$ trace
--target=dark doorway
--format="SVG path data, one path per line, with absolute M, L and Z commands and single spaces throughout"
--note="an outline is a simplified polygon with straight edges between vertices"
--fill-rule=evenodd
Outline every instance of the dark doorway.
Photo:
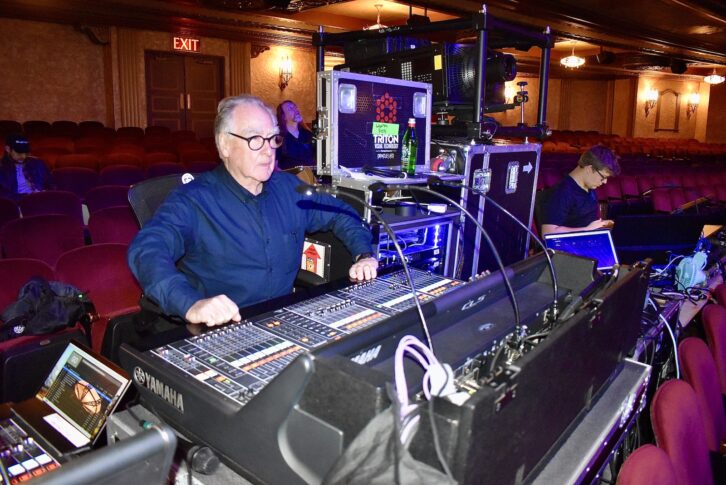
M 213 136 L 214 121 L 218 102 L 223 98 L 223 58 L 206 56 L 186 55 L 164 52 L 147 51 L 145 55 L 147 103 L 147 115 L 148 125 L 164 126 L 173 131 L 180 130 L 190 130 L 195 132 L 199 138 L 209 137 Z

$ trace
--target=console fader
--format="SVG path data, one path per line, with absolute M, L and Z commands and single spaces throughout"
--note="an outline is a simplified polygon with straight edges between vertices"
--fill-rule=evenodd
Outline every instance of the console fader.
M 398 271 L 371 281 L 357 284 L 298 303 L 234 324 L 154 349 L 151 353 L 169 363 L 213 389 L 242 404 L 246 403 L 295 358 L 302 353 L 379 323 L 394 315 L 414 306 L 413 296 L 404 272 Z M 420 301 L 424 302 L 458 287 L 463 282 L 412 269 L 411 273 Z

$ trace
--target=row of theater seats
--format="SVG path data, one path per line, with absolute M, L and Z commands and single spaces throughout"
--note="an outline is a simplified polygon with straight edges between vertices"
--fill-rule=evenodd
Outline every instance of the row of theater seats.
M 52 171 L 52 188 L 76 193 L 79 197 L 84 198 L 88 190 L 99 185 L 124 185 L 129 186 L 146 179 L 173 174 L 188 173 L 201 173 L 214 169 L 219 163 L 208 161 L 199 161 L 186 164 L 170 163 L 162 162 L 143 168 L 131 165 L 118 165 L 105 167 L 99 171 L 86 167 L 69 167 L 57 168 Z
M 695 158 L 722 157 L 726 156 L 726 143 L 703 143 L 694 139 L 672 138 L 634 137 L 622 137 L 618 135 L 602 134 L 595 131 L 583 131 L 555 130 L 549 139 L 543 142 L 542 153 L 581 153 L 589 147 L 596 144 L 602 144 L 614 149 L 620 156 L 637 155 L 647 155 L 652 157 L 671 158 Z
M 196 138 L 193 132 L 185 130 L 180 130 L 173 132 L 169 128 L 161 126 L 150 126 L 143 129 L 136 127 L 123 127 L 116 129 L 107 127 L 100 121 L 86 121 L 76 122 L 68 120 L 59 120 L 51 123 L 43 120 L 31 120 L 21 123 L 14 120 L 0 120 L 0 134 L 5 135 L 13 133 L 22 133 L 30 138 L 49 137 L 62 137 L 76 139 L 87 136 L 106 135 L 134 138 L 146 135 L 167 135 L 171 133 L 181 133 L 185 135 L 194 135 L 192 138 Z
M 681 208 L 688 203 L 704 199 L 708 199 L 711 203 L 722 204 L 726 203 L 726 172 L 690 172 L 685 174 L 655 175 L 622 175 L 611 179 L 595 191 L 600 202 L 606 203 L 629 202 L 648 202 L 654 212 L 672 212 Z M 560 181 L 564 175 L 558 170 L 550 170 L 544 169 L 539 173 L 538 184 L 538 189 L 542 190 L 551 187 Z
M 72 285 L 84 292 L 93 303 L 98 317 L 92 324 L 90 339 L 94 350 L 100 351 L 105 331 L 110 319 L 138 311 L 141 291 L 126 262 L 127 244 L 102 243 L 81 246 L 61 252 L 52 265 L 43 260 L 28 257 L 4 259 L 0 259 L 0 311 L 16 300 L 19 291 L 30 278 L 38 276 L 50 281 L 61 281 Z M 2 344 L 21 344 L 14 340 Z M 33 337 L 23 337 L 29 340 Z
M 82 153 L 62 152 L 57 149 L 46 150 L 42 149 L 35 149 L 31 142 L 32 155 L 43 160 L 49 169 L 71 167 L 81 167 L 99 170 L 109 166 L 120 165 L 128 165 L 135 166 L 145 169 L 153 165 L 161 163 L 173 163 L 183 165 L 199 162 L 218 162 L 218 156 L 213 152 L 196 143 L 184 145 L 175 152 L 171 147 L 162 151 L 145 152 L 143 147 L 133 145 L 113 146 L 105 153 Z
M 46 122 L 37 121 L 20 124 L 9 120 L 0 120 L 0 135 L 4 136 L 10 133 L 17 133 L 20 128 L 30 141 L 32 155 L 44 160 L 49 168 L 82 167 L 100 170 L 107 166 L 118 165 L 132 165 L 145 169 L 152 165 L 163 163 L 179 163 L 185 165 L 197 162 L 218 162 L 218 157 L 214 139 L 210 137 L 199 140 L 194 132 L 189 130 L 171 131 L 167 127 L 151 126 L 144 129 L 137 127 L 108 128 L 97 122 L 80 123 L 73 133 L 69 133 L 69 128 L 74 122 L 57 122 L 52 125 Z
M 138 225 L 127 199 L 128 186 L 99 186 L 88 192 L 85 202 L 88 213 L 87 226 L 84 226 L 84 213 L 81 199 L 75 193 L 62 191 L 49 191 L 30 194 L 20 200 L 17 205 L 13 200 L 0 198 L 0 255 L 5 258 L 28 258 L 41 259 L 52 266 L 63 252 L 89 243 L 118 243 L 129 244 L 139 230 Z
M 619 473 L 617 483 L 621 485 L 640 485 L 646 483 L 669 485 L 709 485 L 725 478 L 714 474 L 710 453 L 719 456 L 722 461 L 726 442 L 726 414 L 723 397 L 726 392 L 726 305 L 726 285 L 722 284 L 714 292 L 715 304 L 708 305 L 703 309 L 702 318 L 708 344 L 696 337 L 685 338 L 678 346 L 678 354 L 683 380 L 675 379 L 666 382 L 657 390 L 651 405 L 651 421 L 655 434 L 657 446 L 645 445 L 637 449 L 625 462 Z
M 717 171 L 709 170 L 693 170 L 681 172 L 671 170 L 666 173 L 661 169 L 650 174 L 646 173 L 636 174 L 624 174 L 611 178 L 605 186 L 615 187 L 622 196 L 629 197 L 637 197 L 650 190 L 658 188 L 694 188 L 705 186 L 726 185 L 726 170 Z M 538 183 L 538 188 L 548 188 L 560 181 L 574 166 L 566 170 L 542 167 L 539 174 Z

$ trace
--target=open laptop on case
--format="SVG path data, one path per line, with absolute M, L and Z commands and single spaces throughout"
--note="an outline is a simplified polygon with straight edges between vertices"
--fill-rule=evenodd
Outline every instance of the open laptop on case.
M 48 450 L 59 456 L 92 446 L 99 437 L 106 424 L 107 419 L 119 403 L 130 384 L 130 380 L 122 369 L 104 358 L 92 354 L 90 350 L 73 341 L 67 347 L 49 374 L 39 392 L 33 398 L 11 405 L 12 417 L 36 439 L 42 441 Z
M 604 272 L 608 272 L 612 270 L 615 265 L 619 264 L 618 258 L 610 231 L 611 230 L 596 230 L 589 231 L 549 234 L 544 235 L 544 240 L 546 247 L 552 249 L 594 259 L 597 261 L 597 270 Z

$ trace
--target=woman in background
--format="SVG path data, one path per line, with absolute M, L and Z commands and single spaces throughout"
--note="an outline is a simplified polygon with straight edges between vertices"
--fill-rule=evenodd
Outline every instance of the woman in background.
M 316 156 L 312 133 L 305 125 L 301 114 L 296 104 L 290 100 L 285 100 L 277 106 L 277 115 L 280 132 L 284 137 L 284 144 L 277 150 L 278 164 L 278 168 L 283 170 L 298 166 L 310 166 L 315 164 L 316 160 Z

